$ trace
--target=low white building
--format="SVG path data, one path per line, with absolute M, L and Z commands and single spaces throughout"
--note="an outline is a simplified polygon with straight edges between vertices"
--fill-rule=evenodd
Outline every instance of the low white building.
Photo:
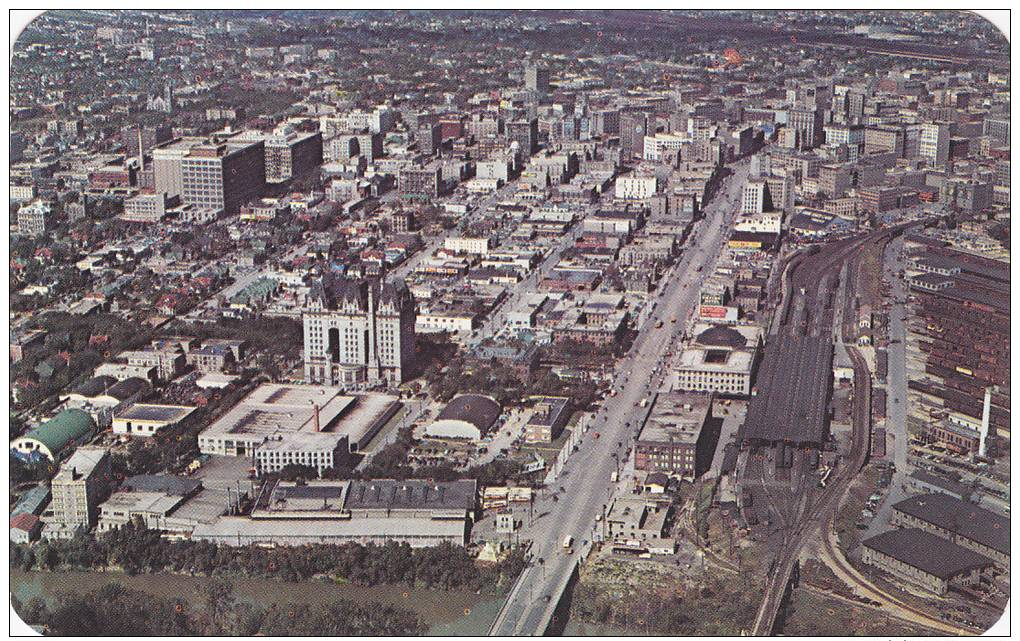
M 655 195 L 657 188 L 657 178 L 653 176 L 630 176 L 618 178 L 616 182 L 615 197 L 619 199 L 632 200 L 642 200 L 650 198 Z
M 175 425 L 192 413 L 196 408 L 192 406 L 166 405 L 138 403 L 133 403 L 114 412 L 112 420 L 112 432 L 119 435 L 142 436 L 149 437 L 154 435 L 161 429 Z
M 485 256 L 491 247 L 491 239 L 487 237 L 475 237 L 453 236 L 444 239 L 444 248 L 450 251 Z

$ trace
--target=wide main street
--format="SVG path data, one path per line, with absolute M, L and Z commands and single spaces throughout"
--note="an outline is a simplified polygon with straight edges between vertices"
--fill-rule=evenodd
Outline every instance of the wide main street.
M 670 323 L 671 318 L 687 319 L 697 301 L 701 282 L 712 272 L 727 231 L 732 223 L 740 191 L 748 175 L 749 163 L 742 161 L 730 167 L 734 173 L 727 177 L 704 211 L 704 219 L 696 224 L 690 243 L 679 260 L 664 278 L 655 309 L 645 320 L 630 351 L 617 365 L 617 395 L 608 397 L 593 418 L 590 431 L 600 433 L 599 439 L 590 433 L 564 465 L 555 487 L 548 488 L 536 502 L 534 512 L 538 515 L 533 524 L 526 524 L 521 537 L 531 540 L 533 563 L 526 568 L 490 630 L 491 636 L 541 635 L 579 557 L 590 549 L 595 520 L 609 502 L 613 488 L 612 474 L 627 457 L 641 416 L 647 409 L 639 407 L 641 400 L 656 392 L 665 375 L 664 356 L 682 331 L 683 323 Z M 573 538 L 578 554 L 568 554 L 562 544 L 567 535 Z M 658 366 L 660 372 L 653 377 L 649 376 Z

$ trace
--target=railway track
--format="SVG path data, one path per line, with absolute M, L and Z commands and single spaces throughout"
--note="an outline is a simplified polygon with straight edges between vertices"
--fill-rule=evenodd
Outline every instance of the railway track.
M 808 539 L 815 535 L 830 513 L 834 513 L 839 498 L 843 495 L 853 479 L 865 465 L 870 448 L 870 374 L 865 361 L 856 348 L 849 348 L 854 365 L 855 384 L 853 432 L 848 464 L 840 468 L 829 483 L 816 498 L 806 497 L 807 503 L 797 519 L 791 534 L 784 537 L 780 553 L 766 582 L 765 594 L 751 630 L 752 635 L 763 636 L 771 634 L 797 560 Z M 817 300 L 826 282 L 835 288 L 844 265 L 865 243 L 874 242 L 895 231 L 883 230 L 843 241 L 835 250 L 823 254 L 815 253 L 799 261 L 790 277 L 793 288 L 790 296 L 795 297 L 802 288 L 804 293 L 798 295 L 806 308 L 808 301 Z M 832 331 L 831 326 L 835 319 L 835 300 L 831 311 L 814 315 L 814 326 L 786 327 L 788 331 L 822 334 Z M 853 277 L 848 275 L 846 294 L 840 304 L 850 306 L 852 302 Z M 840 328 L 843 340 L 852 342 L 852 327 L 844 322 Z
M 956 635 L 973 635 L 983 633 L 980 629 L 961 626 L 940 620 L 894 596 L 888 594 L 863 577 L 849 563 L 833 543 L 831 534 L 835 528 L 835 511 L 827 523 L 828 532 L 822 536 L 823 551 L 829 564 L 835 566 L 843 576 L 842 579 L 861 596 L 879 604 L 877 608 L 900 619 L 925 626 L 940 632 Z
M 853 427 L 850 451 L 821 492 L 804 492 L 797 502 L 802 509 L 784 522 L 792 524 L 792 532 L 784 534 L 778 555 L 769 572 L 761 605 L 756 615 L 751 634 L 762 637 L 771 634 L 800 552 L 809 539 L 818 534 L 821 527 L 835 516 L 839 501 L 849 488 L 853 480 L 866 464 L 870 450 L 871 428 L 871 377 L 866 361 L 854 345 L 856 337 L 856 317 L 853 313 L 856 287 L 857 263 L 856 256 L 865 244 L 885 241 L 917 223 L 907 223 L 834 242 L 822 249 L 807 249 L 804 254 L 790 258 L 789 272 L 783 282 L 786 288 L 778 314 L 781 321 L 772 340 L 782 340 L 783 334 L 798 333 L 826 336 L 837 330 L 850 355 L 854 371 Z M 812 301 L 825 300 L 830 293 L 833 297 L 818 314 L 810 314 L 806 309 Z M 803 307 L 797 324 L 792 324 L 798 300 Z M 842 307 L 841 322 L 835 327 L 837 306 Z M 845 283 L 840 283 L 840 272 L 846 267 Z M 836 301 L 835 294 L 842 286 L 842 297 Z

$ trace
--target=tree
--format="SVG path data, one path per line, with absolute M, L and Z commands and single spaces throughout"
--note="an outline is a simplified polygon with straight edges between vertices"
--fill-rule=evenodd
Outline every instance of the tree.
M 211 579 L 202 589 L 204 602 L 210 625 L 205 634 L 212 635 L 220 635 L 227 633 L 226 615 L 232 610 L 236 601 L 233 591 L 233 584 L 225 579 L 216 577 Z

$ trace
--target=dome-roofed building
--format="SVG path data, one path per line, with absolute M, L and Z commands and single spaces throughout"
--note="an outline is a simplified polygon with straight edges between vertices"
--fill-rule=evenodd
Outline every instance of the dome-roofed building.
M 96 424 L 87 412 L 76 409 L 69 409 L 61 412 L 51 419 L 41 424 L 24 435 L 13 440 L 10 446 L 11 452 L 24 460 L 38 460 L 44 457 L 52 461 L 57 461 L 68 448 L 86 441 L 93 433 Z
M 691 342 L 682 351 L 676 371 L 676 390 L 708 392 L 731 396 L 749 396 L 759 354 L 761 339 L 761 329 L 753 325 L 721 325 L 701 323 L 693 329 Z
M 426 428 L 426 435 L 432 437 L 478 440 L 488 433 L 501 414 L 501 407 L 493 398 L 478 394 L 463 394 L 453 398 L 438 415 L 436 420 Z
M 696 344 L 708 347 L 720 347 L 730 349 L 737 349 L 745 347 L 748 342 L 748 338 L 735 328 L 729 326 L 719 325 L 713 325 L 698 334 L 695 340 Z

